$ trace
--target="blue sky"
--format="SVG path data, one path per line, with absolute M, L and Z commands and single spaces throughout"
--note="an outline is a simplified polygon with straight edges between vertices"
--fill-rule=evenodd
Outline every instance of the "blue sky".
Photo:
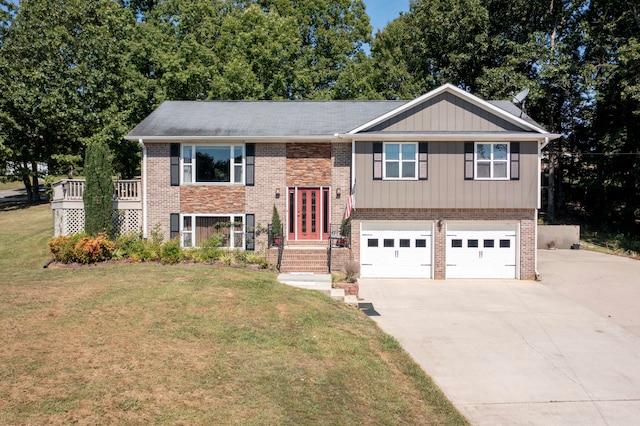
M 375 34 L 378 29 L 382 30 L 386 25 L 386 24 L 399 16 L 400 12 L 408 12 L 410 0 L 364 0 L 366 7 L 366 11 L 370 18 L 371 24 L 373 28 L 373 34 Z

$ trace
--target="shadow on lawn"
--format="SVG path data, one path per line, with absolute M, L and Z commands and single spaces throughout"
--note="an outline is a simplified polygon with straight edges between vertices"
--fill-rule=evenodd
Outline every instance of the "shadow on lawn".
M 35 206 L 44 204 L 48 204 L 49 202 L 46 198 L 40 201 L 32 202 L 27 201 L 24 197 L 20 196 L 10 197 L 4 198 L 0 200 L 0 212 L 5 211 L 12 211 L 26 209 Z

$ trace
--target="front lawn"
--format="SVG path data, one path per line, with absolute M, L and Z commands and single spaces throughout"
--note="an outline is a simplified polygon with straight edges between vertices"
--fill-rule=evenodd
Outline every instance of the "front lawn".
M 164 266 L 156 264 L 115 264 L 81 267 L 41 267 L 49 258 L 46 242 L 51 237 L 52 219 L 48 204 L 0 211 L 0 392 L 0 424 L 292 424 L 466 424 L 464 420 L 429 379 L 390 336 L 385 335 L 362 313 L 320 294 L 278 284 L 273 273 L 212 266 Z

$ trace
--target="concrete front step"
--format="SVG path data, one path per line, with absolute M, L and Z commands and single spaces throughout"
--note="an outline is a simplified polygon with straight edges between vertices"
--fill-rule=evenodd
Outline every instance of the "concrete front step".
M 321 291 L 327 295 L 331 295 L 332 283 L 331 275 L 319 273 L 318 274 L 310 273 L 280 273 L 277 278 L 279 282 L 295 287 Z
M 278 275 L 277 280 L 281 283 L 300 288 L 320 291 L 329 296 L 337 300 L 343 301 L 347 304 L 357 306 L 358 300 L 356 296 L 345 295 L 344 289 L 332 288 L 332 278 L 330 274 L 298 273 L 282 273 Z

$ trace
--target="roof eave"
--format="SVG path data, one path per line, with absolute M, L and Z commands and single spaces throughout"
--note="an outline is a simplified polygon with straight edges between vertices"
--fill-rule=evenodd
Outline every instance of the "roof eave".
M 256 142 L 325 142 L 340 141 L 338 134 L 328 135 L 296 135 L 277 136 L 235 135 L 231 136 L 227 135 L 217 136 L 196 136 L 190 135 L 160 136 L 156 135 L 144 136 L 127 134 L 124 138 L 125 140 L 134 141 L 144 140 L 146 142 L 159 142 L 182 141 L 233 141 Z
M 558 138 L 562 135 L 549 133 L 523 132 L 481 132 L 459 133 L 452 132 L 446 133 L 412 132 L 410 133 L 360 133 L 356 134 L 346 133 L 337 133 L 332 135 L 276 136 L 257 136 L 253 135 L 235 136 L 143 136 L 129 135 L 125 136 L 125 140 L 150 142 L 195 141 L 209 142 L 226 141 L 273 143 L 284 142 L 335 142 L 354 141 L 473 141 L 513 141 L 517 140 L 526 141 L 553 140 Z
M 359 134 L 344 134 L 339 137 L 349 140 L 358 141 L 438 141 L 442 142 L 453 141 L 532 141 L 553 140 L 562 136 L 558 134 L 529 132 L 517 133 L 485 132 L 471 133 L 413 133 L 409 134 L 403 133 L 375 134 L 357 133 Z

